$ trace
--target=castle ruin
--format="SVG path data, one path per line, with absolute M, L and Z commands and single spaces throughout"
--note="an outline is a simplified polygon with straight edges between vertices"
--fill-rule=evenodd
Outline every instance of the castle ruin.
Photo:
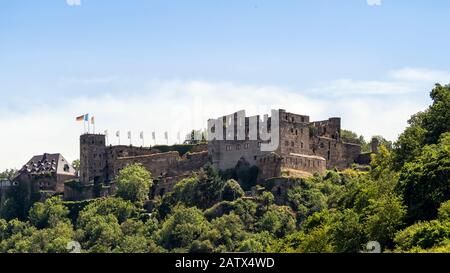
M 260 139 L 261 119 L 257 115 L 257 139 L 250 139 L 250 117 L 245 117 L 245 138 L 238 141 L 238 112 L 231 115 L 222 117 L 224 126 L 223 130 L 224 140 L 213 139 L 208 142 L 208 149 L 212 163 L 218 168 L 222 170 L 233 168 L 238 162 L 244 160 L 250 164 L 259 167 L 259 180 L 280 176 L 282 172 L 295 173 L 323 173 L 328 169 L 345 169 L 358 162 L 361 152 L 361 143 L 354 141 L 345 140 L 340 137 L 341 129 L 341 119 L 336 117 L 330 118 L 328 120 L 311 122 L 309 116 L 290 113 L 282 109 L 278 111 L 279 137 L 276 150 L 268 152 L 262 151 L 261 144 L 266 142 Z M 271 131 L 272 117 L 267 118 L 267 130 Z M 229 138 L 230 134 L 234 136 Z
M 207 163 L 211 163 L 220 170 L 224 171 L 235 168 L 243 162 L 258 169 L 258 181 L 262 182 L 268 179 L 284 175 L 291 176 L 303 176 L 315 173 L 323 174 L 328 169 L 342 169 L 349 168 L 354 163 L 360 163 L 362 157 L 367 162 L 367 155 L 361 156 L 361 145 L 358 141 L 341 139 L 341 118 L 334 117 L 321 121 L 310 121 L 310 116 L 291 113 L 282 110 L 278 110 L 279 137 L 276 150 L 270 151 L 262 151 L 261 145 L 268 142 L 260 139 L 260 130 L 263 124 L 257 115 L 257 131 L 255 140 L 250 138 L 250 118 L 245 116 L 244 139 L 238 140 L 238 112 L 221 118 L 224 122 L 223 131 L 224 140 L 211 139 L 207 144 L 193 144 L 189 153 L 181 154 L 173 149 L 163 152 L 156 147 L 138 147 L 121 145 L 117 146 L 106 145 L 105 135 L 99 134 L 85 134 L 80 136 L 80 166 L 79 183 L 73 185 L 67 182 L 64 194 L 65 200 L 81 200 L 110 195 L 115 191 L 114 180 L 120 170 L 130 164 L 139 163 L 152 173 L 156 183 L 153 189 L 153 196 L 160 195 L 172 190 L 173 186 L 182 179 L 190 176 L 192 172 L 198 170 Z M 268 130 L 271 131 L 272 117 L 266 117 Z

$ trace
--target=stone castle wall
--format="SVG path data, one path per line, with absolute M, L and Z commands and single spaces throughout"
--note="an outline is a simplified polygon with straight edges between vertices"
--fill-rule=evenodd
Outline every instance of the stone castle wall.
M 326 169 L 326 161 L 323 157 L 317 156 L 313 156 L 298 154 L 291 154 L 288 156 L 284 156 L 282 160 L 282 167 L 296 170 L 300 170 L 311 173 L 316 173 L 316 172 L 321 174 L 325 173 Z
M 267 179 L 274 177 L 278 177 L 281 175 L 282 159 L 278 154 L 274 153 L 270 153 L 270 154 L 265 155 L 258 158 L 256 164 L 259 170 L 258 177 L 257 181 L 261 182 Z
M 239 160 L 243 158 L 252 165 L 256 165 L 258 158 L 263 156 L 268 153 L 260 151 L 260 145 L 261 141 L 251 140 L 243 140 L 221 141 L 213 140 L 208 143 L 208 151 L 211 156 L 213 164 L 220 169 L 223 170 L 234 168 Z
M 138 163 L 143 165 L 152 175 L 158 182 L 157 191 L 169 191 L 177 181 L 191 174 L 191 172 L 199 169 L 209 162 L 209 156 L 206 150 L 207 146 L 204 144 L 197 145 L 192 147 L 191 152 L 185 153 L 182 158 L 177 151 L 162 152 L 153 148 L 126 146 L 122 145 L 118 146 L 105 146 L 105 135 L 84 134 L 80 138 L 80 183 L 66 186 L 65 193 L 66 200 L 80 200 L 106 196 L 114 192 L 115 187 L 114 182 L 115 178 L 122 169 L 131 164 Z
M 361 152 L 361 146 L 358 144 L 350 143 L 346 143 L 340 140 L 335 139 L 326 137 L 317 137 L 313 139 L 312 148 L 314 154 L 323 157 L 326 161 L 326 165 L 327 169 L 337 168 L 339 169 L 343 169 L 348 167 L 357 160 L 358 157 Z
M 154 177 L 163 176 L 168 172 L 171 166 L 175 166 L 179 156 L 177 152 L 168 152 L 164 153 L 145 155 L 129 157 L 120 157 L 116 159 L 109 162 L 110 172 L 109 177 L 116 177 L 120 171 L 127 166 L 135 163 L 139 163 L 143 165 Z
M 358 143 L 349 143 L 340 138 L 341 126 L 341 119 L 336 117 L 331 118 L 323 121 L 311 122 L 309 116 L 295 114 L 286 112 L 285 110 L 279 110 L 279 138 L 278 148 L 273 152 L 281 158 L 281 167 L 294 169 L 311 173 L 317 172 L 322 173 L 327 169 L 337 168 L 342 169 L 349 167 L 358 160 L 359 155 L 361 152 L 361 145 Z M 260 147 L 261 141 L 239 140 L 232 140 L 217 141 L 215 140 L 209 142 L 208 148 L 213 164 L 220 169 L 223 170 L 234 168 L 239 160 L 243 158 L 252 165 L 258 166 L 262 177 L 270 176 L 271 173 L 275 173 L 273 164 L 265 164 L 263 161 L 268 152 L 261 152 Z M 224 127 L 224 136 L 228 135 L 227 128 Z M 248 130 L 248 118 L 246 118 L 246 133 Z M 269 118 L 269 129 L 271 125 L 271 118 Z M 236 133 L 236 123 L 233 131 Z M 236 120 L 237 115 L 235 112 L 234 116 Z M 225 116 L 222 120 L 226 120 Z

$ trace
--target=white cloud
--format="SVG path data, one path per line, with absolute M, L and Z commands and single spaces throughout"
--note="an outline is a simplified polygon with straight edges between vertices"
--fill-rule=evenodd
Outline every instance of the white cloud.
M 381 6 L 382 3 L 381 0 L 366 0 L 367 4 L 370 6 Z
M 324 94 L 333 96 L 354 95 L 386 95 L 403 94 L 412 93 L 418 91 L 416 85 L 411 84 L 407 82 L 399 81 L 360 81 L 349 79 L 340 79 L 323 85 L 318 88 L 311 90 L 317 92 L 319 91 Z
M 365 95 L 377 96 L 378 95 L 397 95 L 416 94 L 428 90 L 436 83 L 446 84 L 450 83 L 450 72 L 442 70 L 436 70 L 416 68 L 403 68 L 388 72 L 387 79 L 381 80 L 364 80 L 340 79 L 323 84 L 316 88 L 307 91 L 310 93 L 319 93 L 322 95 L 338 97 L 356 95 L 360 96 Z
M 0 148 L 3 154 L 0 158 L 0 169 L 19 167 L 35 154 L 61 152 L 69 161 L 79 157 L 78 139 L 83 130 L 83 123 L 75 123 L 75 116 L 89 112 L 96 116 L 96 132 L 109 131 L 110 143 L 117 144 L 114 131 L 121 130 L 122 144 L 129 144 L 126 133 L 130 129 L 133 133 L 133 145 L 140 145 L 139 132 L 143 130 L 146 136 L 146 145 L 150 144 L 151 132 L 157 131 L 159 143 L 164 143 L 163 132 L 169 131 L 170 142 L 175 143 L 177 132 L 181 131 L 182 138 L 191 129 L 205 128 L 207 119 L 231 113 L 244 108 L 248 115 L 269 113 L 270 109 L 282 108 L 295 113 L 310 115 L 312 120 L 319 120 L 334 116 L 342 116 L 343 128 L 352 130 L 368 137 L 380 134 L 390 139 L 395 139 L 405 126 L 409 116 L 424 108 L 429 102 L 415 102 L 393 97 L 350 96 L 342 95 L 331 99 L 315 94 L 302 95 L 298 91 L 274 86 L 241 85 L 228 82 L 184 81 L 162 81 L 154 80 L 149 83 L 140 95 L 130 95 L 126 92 L 120 95 L 91 98 L 84 97 L 73 100 L 62 101 L 56 105 L 42 105 L 30 109 L 25 113 L 6 113 L 0 115 L 0 127 L 3 133 Z M 372 86 L 372 82 L 356 82 L 349 80 L 342 80 L 340 85 L 329 87 L 336 93 L 348 94 L 345 89 L 350 85 L 363 86 Z M 374 84 L 380 88 L 384 88 L 383 83 Z M 355 87 L 352 93 L 359 89 Z
M 393 78 L 402 81 L 417 82 L 440 83 L 444 84 L 450 82 L 450 72 L 441 70 L 420 69 L 414 68 L 403 68 L 405 69 L 395 70 L 390 73 Z
M 81 0 L 66 0 L 67 5 L 72 6 L 80 6 L 81 4 Z

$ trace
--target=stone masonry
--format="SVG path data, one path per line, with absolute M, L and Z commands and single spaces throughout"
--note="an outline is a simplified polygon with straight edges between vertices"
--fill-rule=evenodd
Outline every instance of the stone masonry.
M 262 140 L 250 140 L 248 134 L 249 130 L 249 118 L 245 117 L 245 140 L 237 140 L 236 133 L 234 139 L 228 140 L 213 140 L 208 143 L 208 150 L 213 164 L 221 170 L 233 168 L 239 160 L 243 159 L 253 165 L 259 166 L 260 174 L 260 181 L 281 175 L 283 169 L 302 171 L 309 173 L 324 173 L 326 169 L 343 169 L 351 166 L 351 164 L 356 163 L 361 152 L 361 143 L 352 143 L 344 141 L 340 136 L 341 126 L 341 119 L 336 117 L 321 121 L 311 122 L 309 116 L 290 113 L 279 109 L 279 139 L 278 148 L 271 152 L 263 152 L 260 148 Z M 234 113 L 235 125 L 234 132 L 238 132 L 237 127 L 238 113 Z M 272 117 L 268 117 L 269 131 Z M 228 129 L 224 126 L 223 131 L 226 136 Z M 260 125 L 258 121 L 258 133 L 260 130 Z M 228 120 L 223 116 L 224 123 Z

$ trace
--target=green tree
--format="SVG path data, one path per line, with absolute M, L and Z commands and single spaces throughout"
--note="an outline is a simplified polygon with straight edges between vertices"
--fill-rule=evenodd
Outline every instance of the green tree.
M 379 242 L 384 248 L 389 248 L 393 246 L 393 239 L 397 230 L 401 227 L 406 211 L 400 198 L 394 194 L 387 194 L 376 200 L 371 199 L 370 204 L 365 210 L 366 215 L 365 228 L 368 239 Z
M 66 222 L 59 222 L 54 226 L 50 228 L 39 229 L 24 222 L 15 219 L 8 222 L 0 220 L 0 252 L 15 253 L 63 253 L 67 252 L 66 246 L 74 237 L 74 232 L 70 223 Z
M 359 138 L 357 134 L 356 133 L 349 130 L 341 129 L 341 133 L 340 137 L 345 140 L 351 140 L 356 141 L 354 140 L 359 140 Z
M 275 244 L 276 240 L 272 238 L 272 237 L 269 232 L 265 231 L 258 233 L 250 233 L 247 237 L 247 238 L 240 242 L 237 251 L 241 252 L 254 253 L 258 253 L 271 252 L 271 246 Z
M 77 171 L 80 171 L 80 161 L 78 158 L 76 161 L 75 159 L 72 163 L 72 167 Z
M 360 251 L 363 244 L 367 242 L 364 230 L 364 227 L 358 214 L 352 210 L 346 209 L 338 216 L 332 228 L 334 247 L 334 252 L 346 252 L 355 253 Z
M 425 114 L 423 113 L 419 113 L 412 116 L 408 122 L 409 125 L 394 144 L 394 158 L 393 162 L 396 170 L 400 170 L 405 163 L 412 161 L 419 156 L 425 141 L 426 130 L 422 126 L 422 121 Z
M 340 137 L 345 141 L 356 142 L 356 141 L 360 143 L 361 145 L 361 150 L 363 153 L 367 153 L 370 152 L 371 146 L 370 148 L 370 143 L 367 143 L 367 142 L 362 135 L 358 136 L 356 133 L 349 130 L 341 129 L 341 133 Z
M 433 220 L 428 222 L 419 222 L 410 226 L 403 230 L 397 233 L 394 240 L 399 251 L 411 251 L 415 249 L 419 251 L 437 246 L 443 242 L 447 239 L 450 239 L 450 222 L 447 221 L 443 222 L 437 220 Z
M 334 251 L 332 231 L 332 225 L 321 225 L 311 230 L 309 233 L 308 233 L 303 236 L 300 246 L 296 251 L 302 253 L 330 253 Z
M 450 221 L 450 200 L 441 204 L 439 209 L 438 212 L 438 219 L 441 221 Z
M 125 200 L 129 200 L 134 203 L 141 205 L 148 199 L 149 191 L 153 184 L 152 178 L 150 173 L 143 165 L 139 164 L 132 164 L 121 170 L 118 175 L 116 180 L 117 186 L 117 195 Z
M 217 170 L 212 165 L 208 164 L 199 171 L 200 172 L 195 173 L 189 178 L 184 179 L 175 185 L 171 197 L 166 199 L 172 205 L 176 205 L 177 203 L 181 203 L 187 206 L 195 206 L 202 209 L 205 209 L 210 207 L 221 200 L 224 187 L 226 182 L 221 179 Z
M 114 249 L 114 252 L 119 253 L 163 253 L 167 251 L 156 244 L 153 240 L 142 235 L 126 235 L 120 242 L 118 247 Z
M 443 133 L 450 132 L 450 85 L 444 85 L 436 84 L 435 88 L 431 91 L 430 95 L 434 103 L 428 109 L 426 114 L 423 119 L 422 124 L 423 127 L 426 131 L 425 136 L 425 140 L 426 144 L 433 144 L 437 143 Z
M 241 198 L 245 194 L 238 182 L 232 179 L 229 179 L 225 184 L 222 191 L 222 200 L 229 201 L 233 201 L 239 198 Z
M 370 173 L 373 179 L 378 179 L 386 175 L 393 175 L 392 169 L 393 167 L 393 157 L 391 151 L 383 145 L 380 145 L 379 149 L 378 154 L 372 154 L 371 157 L 371 169 Z
M 284 206 L 279 206 L 273 205 L 269 207 L 268 211 L 264 213 L 260 220 L 258 222 L 259 231 L 267 231 L 275 237 L 280 238 L 285 236 L 290 233 L 294 231 L 296 226 L 295 215 L 292 211 L 290 207 Z
M 257 215 L 258 205 L 253 200 L 243 199 L 241 198 L 231 202 L 229 201 L 223 201 L 213 206 L 205 211 L 204 214 L 207 219 L 211 220 L 215 218 L 220 217 L 223 215 L 233 213 L 239 216 L 245 227 L 249 230 L 253 230 L 256 221 Z
M 40 229 L 45 228 L 52 227 L 56 226 L 59 222 L 67 222 L 71 221 L 68 218 L 69 210 L 64 206 L 60 196 L 47 199 L 44 203 L 38 202 L 34 204 L 29 213 L 29 220 L 31 224 Z
M 259 197 L 259 201 L 265 210 L 267 211 L 269 208 L 274 202 L 274 196 L 271 192 L 265 191 Z
M 111 252 L 121 241 L 123 235 L 118 221 L 116 217 L 111 214 L 106 215 L 96 215 L 90 218 L 80 230 L 78 230 L 81 235 L 79 235 L 82 243 L 82 246 L 90 252 L 97 253 L 104 253 Z
M 195 240 L 196 240 L 210 228 L 210 225 L 199 209 L 191 207 L 190 209 L 183 206 L 177 206 L 173 211 L 171 215 L 163 222 L 162 227 L 158 232 L 159 240 L 162 246 L 169 250 L 178 249 L 182 249 L 187 250 Z
M 449 175 L 450 169 L 450 133 L 446 133 L 441 136 L 441 139 L 438 144 L 433 144 L 425 146 L 422 150 L 421 155 L 416 158 L 413 162 L 406 163 L 401 172 L 398 190 L 402 193 L 408 209 L 408 219 L 411 224 L 416 220 L 428 220 L 437 217 L 437 211 L 441 203 L 450 199 L 450 179 Z
M 204 240 L 209 240 L 213 244 L 215 252 L 232 252 L 236 250 L 237 246 L 240 242 L 246 238 L 247 234 L 245 231 L 245 228 L 240 218 L 236 214 L 232 213 L 214 219 L 211 223 L 211 227 L 202 238 Z
M 139 220 L 133 219 L 128 219 L 120 225 L 123 236 L 119 244 L 113 251 L 117 253 L 161 253 L 165 252 L 164 248 L 158 246 L 155 242 L 156 237 L 154 232 L 157 230 L 158 226 L 157 222 L 153 219 L 150 219 L 145 223 Z
M 12 180 L 14 177 L 18 172 L 16 169 L 6 169 L 5 171 L 1 172 L 0 173 L 0 179 L 5 179 Z
M 309 216 L 316 212 L 320 211 L 327 208 L 327 200 L 326 196 L 322 193 L 318 185 L 313 182 L 306 180 L 302 180 L 300 185 L 297 186 L 292 189 L 288 190 L 288 201 L 294 210 L 297 214 L 297 217 L 300 223 Z
M 437 83 L 435 87 L 431 92 L 430 95 L 433 100 L 433 104 L 425 111 L 412 116 L 408 122 L 409 126 L 400 136 L 398 140 L 395 144 L 395 157 L 396 169 L 400 170 L 406 162 L 411 162 L 415 160 L 415 158 L 421 154 L 421 148 L 425 145 L 436 144 L 443 134 L 450 131 L 450 85 L 443 86 Z
M 119 224 L 124 222 L 128 219 L 133 217 L 137 215 L 138 211 L 136 207 L 129 201 L 126 201 L 119 198 L 107 197 L 109 198 L 98 199 L 88 205 L 79 213 L 77 221 L 77 227 L 83 228 L 90 220 L 92 218 L 98 215 L 105 216 L 110 214 L 116 217 Z

